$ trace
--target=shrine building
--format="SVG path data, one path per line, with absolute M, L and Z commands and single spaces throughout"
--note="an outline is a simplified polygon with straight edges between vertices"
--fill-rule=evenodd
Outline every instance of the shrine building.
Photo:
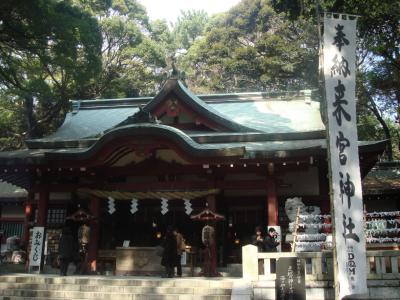
M 189 215 L 197 213 L 207 207 L 226 218 L 216 224 L 218 260 L 221 264 L 240 261 L 241 246 L 249 242 L 256 226 L 281 226 L 283 236 L 288 223 L 284 210 L 285 199 L 292 197 L 301 197 L 306 205 L 320 206 L 321 213 L 330 213 L 329 198 L 326 131 L 321 112 L 321 103 L 317 92 L 308 91 L 273 93 L 246 93 L 195 95 L 178 80 L 169 78 L 155 97 L 72 101 L 72 108 L 61 125 L 53 134 L 40 139 L 26 140 L 26 149 L 0 153 L 0 179 L 28 191 L 24 207 L 25 233 L 34 226 L 45 226 L 49 231 L 61 229 L 68 217 L 81 208 L 95 218 L 90 220 L 91 240 L 89 247 L 89 258 L 94 263 L 103 251 L 111 251 L 128 240 L 134 247 L 152 247 L 158 245 L 167 225 L 177 225 L 189 245 L 201 247 L 201 229 L 204 224 L 191 220 Z M 361 176 L 365 176 L 385 149 L 385 141 L 369 142 L 359 141 Z M 137 210 L 132 208 L 132 199 L 137 199 Z M 25 243 L 29 237 L 25 234 Z

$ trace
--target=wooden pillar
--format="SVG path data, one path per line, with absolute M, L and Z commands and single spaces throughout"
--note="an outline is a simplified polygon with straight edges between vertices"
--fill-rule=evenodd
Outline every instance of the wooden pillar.
M 268 175 L 267 180 L 267 206 L 268 222 L 268 226 L 277 226 L 278 224 L 278 204 L 276 188 L 276 184 L 274 178 Z
M 218 256 L 217 251 L 216 224 L 217 223 L 213 222 L 210 225 L 214 227 L 215 232 L 215 238 L 214 243 L 210 246 L 206 248 L 205 256 L 205 263 L 203 273 L 204 276 L 217 276 L 221 275 L 217 272 L 217 260 Z M 215 195 L 208 195 L 207 198 L 207 202 L 208 208 L 214 212 L 216 212 L 216 200 Z
M 47 190 L 41 190 L 39 193 L 38 205 L 37 206 L 38 211 L 37 218 L 36 226 L 46 227 L 47 223 L 48 206 L 49 196 L 49 191 Z
M 90 227 L 90 238 L 88 246 L 87 261 L 88 270 L 92 272 L 97 272 L 97 259 L 99 239 L 100 229 L 101 204 L 101 200 L 96 197 L 92 197 L 90 200 L 89 208 L 91 212 L 95 219 L 91 221 L 89 225 Z
M 215 195 L 208 195 L 207 198 L 207 202 L 208 208 L 214 212 L 216 212 L 216 200 Z
M 319 194 L 321 198 L 320 209 L 321 207 L 321 213 L 324 214 L 330 214 L 330 201 L 329 188 L 328 171 L 328 167 L 326 161 L 322 161 L 319 165 L 318 171 L 319 189 Z
M 32 203 L 34 199 L 34 193 L 30 192 L 29 192 L 27 198 L 27 200 L 24 204 L 24 232 L 23 241 L 22 241 L 25 246 L 27 246 L 29 242 L 29 230 L 30 228 L 29 221 L 31 217 L 33 208 L 32 207 Z

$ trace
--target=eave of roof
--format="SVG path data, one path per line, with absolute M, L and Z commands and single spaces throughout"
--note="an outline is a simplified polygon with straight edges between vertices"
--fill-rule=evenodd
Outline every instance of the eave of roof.
M 245 150 L 243 158 L 261 158 L 259 159 L 270 158 L 297 157 L 305 155 L 326 155 L 326 139 L 311 139 L 309 140 L 270 141 L 246 142 L 220 143 L 198 144 L 198 147 L 214 149 L 214 151 L 226 149 L 239 148 L 243 147 Z M 28 166 L 33 165 L 48 164 L 48 157 L 62 157 L 63 154 L 70 155 L 74 155 L 88 151 L 89 147 L 87 148 L 43 149 L 27 149 L 12 151 L 0 152 L 0 165 L 6 166 L 24 165 Z M 387 141 L 358 141 L 359 153 L 381 153 L 385 149 Z
M 194 157 L 208 157 L 243 156 L 245 152 L 244 146 L 231 144 L 230 146 L 222 147 L 216 146 L 212 144 L 200 144 L 192 140 L 190 137 L 180 130 L 173 127 L 157 124 L 149 124 L 140 124 L 121 126 L 109 131 L 94 144 L 89 148 L 67 153 L 53 152 L 46 153 L 46 158 L 50 160 L 64 159 L 71 160 L 84 160 L 95 155 L 108 143 L 120 138 L 129 137 L 134 137 L 140 139 L 144 137 L 152 137 L 165 138 L 172 142 L 178 144 L 180 148 Z
M 325 131 L 315 131 L 311 132 L 289 133 L 276 133 L 278 134 L 249 132 L 239 133 L 189 133 L 185 132 L 186 135 L 199 144 L 216 143 L 254 142 L 265 141 L 280 141 L 303 140 L 320 139 L 325 137 Z M 37 139 L 29 141 L 29 149 L 54 149 L 61 148 L 59 149 L 74 148 L 86 148 L 95 144 L 100 138 L 73 140 L 47 140 Z

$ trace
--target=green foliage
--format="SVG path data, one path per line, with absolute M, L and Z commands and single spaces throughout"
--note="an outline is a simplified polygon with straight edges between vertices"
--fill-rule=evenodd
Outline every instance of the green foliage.
M 195 90 L 231 91 L 238 90 L 280 90 L 315 87 L 317 80 L 317 39 L 316 28 L 303 20 L 291 21 L 282 14 L 277 14 L 266 0 L 244 0 L 225 14 L 219 15 L 210 21 L 204 37 L 196 40 L 185 56 L 180 60 L 180 66 L 188 75 L 187 80 L 191 88 Z
M 0 3 L 0 86 L 2 100 L 1 104 L 11 108 L 17 119 L 23 120 L 23 124 L 4 128 L 4 123 L 0 128 L 0 136 L 6 139 L 15 138 L 20 139 L 14 143 L 20 145 L 23 138 L 35 137 L 40 135 L 50 127 L 49 123 L 62 119 L 62 115 L 68 108 L 68 99 L 79 93 L 79 89 L 86 84 L 100 71 L 101 63 L 99 58 L 101 42 L 101 38 L 96 19 L 67 2 L 46 0 L 40 1 L 15 1 L 5 0 Z
M 85 88 L 85 94 L 82 95 L 83 98 L 101 98 L 132 97 L 153 94 L 155 90 L 161 83 L 163 77 L 156 72 L 165 65 L 165 51 L 152 37 L 153 24 L 150 24 L 145 10 L 143 6 L 135 0 L 114 0 L 102 9 L 98 9 L 97 6 L 86 8 L 89 11 L 98 19 L 103 39 L 102 48 L 102 69 L 98 77 Z M 159 28 L 159 35 L 166 34 L 164 28 Z
M 200 11 L 192 10 L 187 11 L 181 11 L 181 15 L 178 19 L 174 26 L 173 33 L 175 40 L 176 46 L 180 49 L 188 50 L 196 39 L 203 35 L 206 26 L 208 21 L 208 16 L 206 12 L 201 10 Z
M 392 140 L 392 148 L 387 151 L 388 159 L 392 160 L 392 152 L 396 155 L 400 149 L 400 145 L 398 141 L 399 132 L 400 110 L 400 2 L 396 1 L 382 0 L 383 1 L 369 0 L 362 1 L 358 0 L 348 0 L 343 2 L 342 6 L 337 5 L 339 10 L 360 15 L 358 22 L 360 57 L 360 73 L 364 80 L 359 82 L 358 93 L 361 102 L 364 102 L 380 123 L 385 133 L 386 139 Z
M 400 107 L 400 2 L 389 0 L 323 0 L 318 2 L 320 12 L 326 11 L 358 15 L 358 62 L 359 72 L 357 88 L 357 95 L 360 103 L 369 109 L 379 123 L 387 139 L 392 141 L 399 135 Z M 277 11 L 285 11 L 292 20 L 303 18 L 315 23 L 316 19 L 316 4 L 309 0 L 272 0 L 274 7 Z M 399 142 L 393 144 L 395 152 L 400 150 Z M 392 159 L 392 150 L 390 147 L 387 152 L 388 158 Z M 368 111 L 361 110 L 360 114 L 364 114 Z M 390 130 L 393 124 L 394 130 Z

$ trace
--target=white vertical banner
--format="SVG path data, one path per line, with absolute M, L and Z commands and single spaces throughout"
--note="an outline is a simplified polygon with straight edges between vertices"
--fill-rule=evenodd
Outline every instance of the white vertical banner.
M 34 227 L 32 233 L 31 247 L 29 261 L 29 267 L 35 266 L 36 267 L 40 267 L 41 263 L 43 250 L 44 242 L 44 227 Z
M 335 216 L 335 237 L 338 269 L 337 278 L 339 285 L 339 295 L 340 299 L 348 295 L 361 294 L 367 293 L 366 249 L 363 222 L 363 208 L 357 137 L 355 92 L 356 34 L 356 18 L 351 19 L 346 15 L 324 15 L 324 39 L 323 43 L 324 67 L 327 108 L 330 155 L 330 165 L 332 177 L 333 203 Z

